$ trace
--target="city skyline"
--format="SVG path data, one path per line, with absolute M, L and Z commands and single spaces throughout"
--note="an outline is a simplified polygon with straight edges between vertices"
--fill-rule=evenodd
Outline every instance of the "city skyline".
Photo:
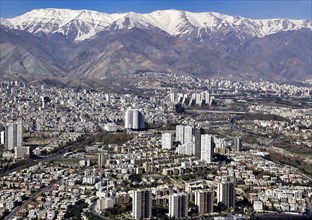
M 150 0 L 54 0 L 0 0 L 0 219 L 131 219 L 135 220 L 192 219 L 285 219 L 295 217 L 299 219 L 312 219 L 312 97 L 311 52 L 312 37 L 311 0 Z

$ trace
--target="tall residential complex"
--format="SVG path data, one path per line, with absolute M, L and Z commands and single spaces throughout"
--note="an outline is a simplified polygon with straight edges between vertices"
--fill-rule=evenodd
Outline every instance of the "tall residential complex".
M 195 192 L 195 204 L 198 208 L 198 214 L 201 215 L 208 213 L 212 213 L 213 211 L 213 205 L 214 193 L 212 190 L 206 189 L 202 189 L 204 190 L 199 190 Z
M 145 128 L 145 123 L 144 116 L 143 112 L 137 109 L 132 109 L 128 108 L 125 113 L 125 127 L 126 129 L 139 130 L 144 130 Z
M 152 193 L 150 190 L 144 189 L 137 189 L 139 190 L 135 190 L 133 194 L 132 209 L 132 214 L 133 218 L 138 220 L 143 219 L 150 219 L 152 215 Z
M 230 207 L 235 208 L 235 194 L 236 196 L 235 187 L 235 183 L 227 181 L 223 181 L 218 184 L 217 195 L 217 200 L 219 204 L 223 207 L 229 208 Z
M 23 128 L 22 123 L 10 123 L 5 126 L 4 139 L 4 144 L 6 149 L 9 150 L 13 150 L 15 146 L 16 147 L 20 147 L 22 146 L 23 138 Z
M 173 145 L 173 135 L 169 133 L 165 133 L 163 134 L 162 135 L 161 143 L 162 145 L 162 149 L 172 149 Z
M 98 163 L 99 167 L 101 167 L 105 166 L 105 165 L 107 161 L 108 157 L 107 153 L 99 153 L 98 156 Z
M 174 218 L 184 218 L 188 216 L 188 194 L 184 193 L 175 193 L 171 195 L 169 195 L 169 217 Z
M 213 160 L 213 151 L 214 147 L 213 136 L 206 134 L 202 135 L 201 136 L 201 152 L 200 159 L 205 161 L 209 163 L 211 163 Z
M 198 130 L 191 126 L 187 125 L 188 126 L 181 125 L 177 125 L 176 128 L 176 141 L 179 145 L 176 151 L 179 154 L 195 155 L 197 147 L 198 148 L 200 148 L 200 141 L 196 141 L 196 138 L 200 138 L 200 135 L 195 135 L 201 132 L 199 128 Z
M 241 150 L 242 142 L 240 137 L 235 137 L 234 139 L 233 150 L 239 152 Z
M 194 129 L 195 147 L 195 153 L 194 153 L 197 158 L 199 159 L 201 156 L 201 128 L 196 128 Z

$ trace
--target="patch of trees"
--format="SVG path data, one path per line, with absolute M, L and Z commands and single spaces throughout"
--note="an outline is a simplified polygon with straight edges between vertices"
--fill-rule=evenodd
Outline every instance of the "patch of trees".
M 268 114 L 256 113 L 252 113 L 254 114 L 250 114 L 242 115 L 237 117 L 237 120 L 259 120 L 272 121 L 270 120 L 275 121 L 289 121 L 285 118 L 274 114 Z
M 130 140 L 131 140 L 135 137 L 134 134 L 130 134 L 125 132 L 104 132 L 99 134 L 95 137 L 95 141 L 97 142 L 101 142 L 105 144 L 105 145 L 112 144 L 122 145 L 123 144 Z
M 82 219 L 81 214 L 84 208 L 86 208 L 89 206 L 82 200 L 79 201 L 75 203 L 77 204 L 69 206 L 68 210 L 65 215 L 64 217 L 65 219 L 80 220 Z

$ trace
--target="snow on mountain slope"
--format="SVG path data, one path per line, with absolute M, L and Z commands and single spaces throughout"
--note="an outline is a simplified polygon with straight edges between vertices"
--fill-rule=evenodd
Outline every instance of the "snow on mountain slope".
M 8 20 L 13 24 L 15 28 L 25 30 L 36 34 L 44 33 L 48 35 L 55 33 L 61 33 L 71 38 L 76 41 L 79 41 L 91 38 L 97 33 L 103 30 L 112 24 L 112 23 L 120 18 L 124 17 L 124 14 L 107 14 L 94 11 L 82 10 L 56 9 L 36 9 L 38 10 L 33 10 L 22 15 Z
M 5 19 L 1 18 L 0 19 L 0 26 L 5 26 L 6 27 L 13 28 L 13 26 L 11 22 Z
M 140 14 L 132 12 L 120 14 L 107 14 L 94 11 L 84 10 L 54 9 L 37 9 L 26 13 L 20 16 L 13 18 L 7 20 L 17 29 L 25 30 L 37 34 L 42 34 L 50 35 L 54 33 L 61 33 L 73 41 L 81 41 L 92 38 L 99 32 L 105 30 L 128 29 L 136 27 L 162 30 L 173 36 L 185 36 L 194 34 L 201 38 L 203 33 L 210 34 L 216 32 L 226 33 L 233 32 L 241 38 L 250 37 L 262 37 L 282 31 L 295 30 L 303 28 L 308 28 L 312 30 L 312 22 L 305 20 L 275 19 L 250 19 L 237 16 L 230 16 L 218 13 L 210 12 L 194 13 L 185 11 L 173 10 L 168 10 L 156 11 L 145 14 Z

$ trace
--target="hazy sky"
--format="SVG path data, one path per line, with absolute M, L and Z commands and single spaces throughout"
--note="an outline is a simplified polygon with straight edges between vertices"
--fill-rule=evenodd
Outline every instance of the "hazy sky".
M 56 8 L 79 9 L 86 9 L 109 13 L 127 12 L 130 11 L 141 13 L 146 13 L 157 10 L 170 9 L 176 9 L 185 10 L 193 12 L 217 12 L 232 15 L 237 15 L 250 18 L 281 18 L 304 19 L 312 20 L 312 0 L 228 0 L 146 0 L 80 0 L 31 0 L 0 0 L 0 17 L 7 18 L 14 17 L 36 8 Z

